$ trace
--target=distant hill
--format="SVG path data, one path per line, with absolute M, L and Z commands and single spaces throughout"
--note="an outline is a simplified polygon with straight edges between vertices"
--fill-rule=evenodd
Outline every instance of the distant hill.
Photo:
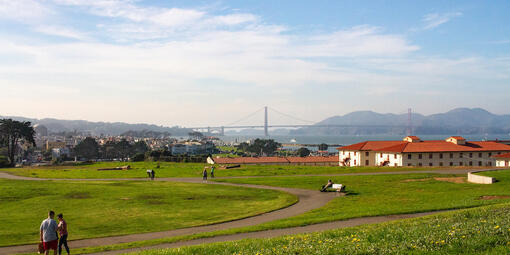
M 71 132 L 76 131 L 82 133 L 94 135 L 119 135 L 126 132 L 134 132 L 138 131 L 147 133 L 148 131 L 159 132 L 165 134 L 169 133 L 174 136 L 187 136 L 191 130 L 189 129 L 177 127 L 168 127 L 149 124 L 131 124 L 120 122 L 93 122 L 81 120 L 62 120 L 49 118 L 41 119 L 36 119 L 14 116 L 0 116 L 0 118 L 9 118 L 21 121 L 30 121 L 33 125 L 38 124 L 45 125 L 50 133 L 67 132 Z
M 412 113 L 413 134 L 419 134 L 510 134 L 510 115 L 497 115 L 480 108 L 457 108 L 445 113 L 432 114 L 427 116 L 416 113 Z M 407 130 L 408 114 L 383 114 L 370 111 L 357 111 L 341 116 L 333 116 L 315 124 L 318 125 L 366 125 L 367 127 L 339 128 L 331 127 L 317 127 L 303 128 L 291 131 L 291 134 L 298 135 L 334 135 L 357 134 L 405 134 Z M 376 125 L 383 126 L 394 126 L 392 127 L 368 127 Z

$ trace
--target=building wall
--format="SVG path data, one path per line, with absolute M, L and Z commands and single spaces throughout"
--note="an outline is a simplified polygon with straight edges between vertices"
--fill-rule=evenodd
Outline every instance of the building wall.
M 496 162 L 496 167 L 509 167 L 510 165 L 510 159 L 497 159 Z
M 386 166 L 402 166 L 402 154 L 398 153 L 384 153 L 380 152 L 382 153 L 375 153 L 375 166 L 383 166 L 383 164 L 386 164 Z
M 345 166 L 359 166 L 361 165 L 360 160 L 361 162 L 361 154 L 365 153 L 364 152 L 358 151 L 340 151 L 339 154 L 339 164 L 340 166 L 344 166 L 345 165 L 343 163 L 346 158 L 350 158 L 349 162 Z
M 381 152 L 370 152 L 360 151 L 339 151 L 339 161 L 341 166 L 344 159 L 350 157 L 351 159 L 347 166 L 381 166 L 386 161 L 388 161 L 387 166 L 421 166 L 426 167 L 430 166 L 434 167 L 463 166 L 483 167 L 498 166 L 504 167 L 505 162 L 502 160 L 496 166 L 496 161 L 492 156 L 501 154 L 506 152 L 491 151 L 493 152 L 451 152 L 417 153 L 403 153 Z
M 444 152 L 442 153 L 438 152 L 436 153 L 404 153 L 402 159 L 402 166 L 431 166 L 435 167 L 440 166 L 494 166 L 495 164 L 495 160 L 491 156 L 501 154 L 501 152 Z M 411 155 L 411 159 L 409 159 L 409 155 Z

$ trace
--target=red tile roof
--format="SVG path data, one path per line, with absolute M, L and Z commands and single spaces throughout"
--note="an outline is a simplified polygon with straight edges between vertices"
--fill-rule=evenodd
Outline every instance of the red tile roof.
M 493 156 L 495 158 L 510 158 L 510 153 L 504 153 L 506 154 L 502 154 Z
M 470 152 L 493 151 L 510 151 L 510 146 L 501 143 L 486 141 L 479 141 L 467 142 L 464 144 L 457 144 L 440 140 L 434 140 L 432 141 L 425 141 L 412 143 L 403 141 L 369 141 L 352 145 L 341 147 L 337 150 L 356 151 L 377 151 L 401 153 L 424 152 Z
M 291 163 L 319 163 L 334 162 L 338 162 L 339 160 L 338 156 L 309 156 L 307 157 L 287 157 L 287 160 Z

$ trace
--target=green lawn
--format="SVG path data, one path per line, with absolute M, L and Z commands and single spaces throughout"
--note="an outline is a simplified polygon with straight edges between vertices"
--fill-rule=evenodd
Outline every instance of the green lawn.
M 8 172 L 16 175 L 43 178 L 89 178 L 93 179 L 106 178 L 142 178 L 146 177 L 146 169 L 154 169 L 156 172 L 156 177 L 200 177 L 202 173 L 204 166 L 211 166 L 207 164 L 191 163 L 176 163 L 160 162 L 160 169 L 156 168 L 157 163 L 153 162 L 102 162 L 88 165 L 66 166 L 36 167 L 12 168 L 0 169 L 0 171 Z M 312 174 L 329 174 L 352 173 L 377 172 L 400 171 L 409 171 L 430 170 L 438 168 L 380 167 L 350 167 L 328 166 L 304 166 L 282 165 L 244 165 L 240 168 L 230 169 L 222 169 L 216 168 L 215 173 L 216 177 L 227 176 L 268 176 L 289 175 Z M 97 171 L 97 169 L 115 167 L 129 165 L 133 168 L 129 170 Z
M 276 191 L 223 186 L 219 185 L 189 184 L 165 182 L 131 181 L 117 182 L 109 181 L 86 182 L 62 181 L 46 181 L 42 182 L 6 180 L 0 179 L 0 218 L 3 222 L 0 229 L 0 246 L 31 243 L 37 242 L 40 222 L 45 218 L 49 209 L 58 213 L 62 212 L 67 220 L 72 239 L 76 239 L 168 230 L 221 222 L 245 217 L 287 206 L 297 201 L 296 196 Z
M 350 195 L 336 198 L 322 208 L 316 209 L 302 215 L 263 224 L 256 227 L 251 227 L 252 230 L 289 227 L 338 220 L 360 217 L 418 212 L 471 207 L 505 202 L 505 199 L 493 199 L 489 200 L 479 199 L 483 196 L 510 196 L 510 171 L 492 171 L 490 175 L 497 178 L 497 183 L 489 185 L 466 183 L 454 183 L 436 180 L 433 178 L 452 177 L 458 177 L 454 175 L 419 174 L 359 176 L 352 176 L 330 177 L 334 182 L 345 184 Z M 224 179 L 219 181 L 234 183 L 262 184 L 273 186 L 312 189 L 317 190 L 327 181 L 328 177 L 278 177 L 272 178 Z
M 184 236 L 115 245 L 104 247 L 97 247 L 80 251 L 85 252 L 93 252 L 116 249 L 145 246 L 213 236 L 289 227 L 360 217 L 408 213 L 472 207 L 508 202 L 510 199 L 499 199 L 487 200 L 479 199 L 483 196 L 497 196 L 510 195 L 510 170 L 490 172 L 490 176 L 495 177 L 500 181 L 494 184 L 486 185 L 463 183 L 453 183 L 432 179 L 436 177 L 445 177 L 445 175 L 427 174 L 385 175 L 363 176 L 353 176 L 331 177 L 334 181 L 346 184 L 347 190 L 350 194 L 344 197 L 338 197 L 323 207 L 298 216 L 266 223 L 260 225 Z M 232 179 L 218 180 L 236 183 L 244 183 L 301 188 L 316 190 L 327 181 L 328 177 L 268 177 L 266 178 Z M 446 177 L 461 178 L 465 178 L 453 175 L 446 175 Z
M 176 249 L 154 250 L 137 253 L 145 255 L 168 254 L 321 254 L 510 254 L 510 204 L 506 204 L 476 208 L 413 219 L 328 231 L 309 234 L 280 237 L 281 238 L 243 240 L 235 242 L 229 242 L 187 247 Z

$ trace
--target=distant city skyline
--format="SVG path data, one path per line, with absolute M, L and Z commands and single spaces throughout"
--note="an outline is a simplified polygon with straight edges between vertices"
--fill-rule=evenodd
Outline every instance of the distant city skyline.
M 97 121 L 158 124 L 168 126 L 185 126 L 220 125 L 234 121 L 266 105 L 300 118 L 315 121 L 360 110 L 370 110 L 381 113 L 405 113 L 408 107 L 421 114 L 443 112 L 459 107 L 480 107 L 497 114 L 508 114 L 510 87 L 510 1 L 431 1 L 423 2 L 397 1 L 252 1 L 229 1 L 47 0 L 0 0 L 0 115 Z

